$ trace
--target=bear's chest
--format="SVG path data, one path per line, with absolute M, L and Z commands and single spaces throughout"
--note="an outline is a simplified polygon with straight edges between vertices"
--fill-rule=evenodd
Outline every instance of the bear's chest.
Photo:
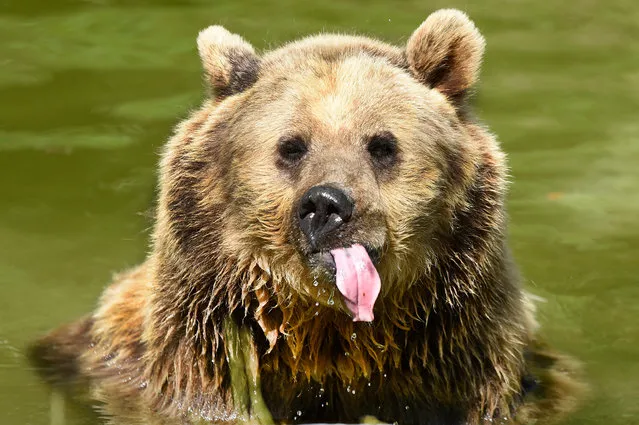
M 395 374 L 378 374 L 349 383 L 332 377 L 327 377 L 321 382 L 300 377 L 296 379 L 281 373 L 266 373 L 261 376 L 263 397 L 276 421 L 291 423 L 335 423 L 358 423 L 368 416 L 373 416 L 381 421 L 389 423 L 438 425 L 442 424 L 453 425 L 462 424 L 465 413 L 462 409 L 449 406 L 437 401 L 433 394 L 429 394 L 428 385 L 423 385 L 423 379 L 417 371 L 412 373 L 403 373 L 401 379 Z

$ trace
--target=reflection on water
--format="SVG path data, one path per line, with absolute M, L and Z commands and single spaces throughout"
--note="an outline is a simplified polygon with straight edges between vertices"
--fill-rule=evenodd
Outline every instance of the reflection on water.
M 0 424 L 51 424 L 49 396 L 25 362 L 22 347 L 39 333 L 91 310 L 112 272 L 133 265 L 145 256 L 154 193 L 157 153 L 173 126 L 201 97 L 200 69 L 194 43 L 198 30 L 212 23 L 222 23 L 261 48 L 319 30 L 360 31 L 398 43 L 432 10 L 446 5 L 466 9 L 487 37 L 488 49 L 477 105 L 479 113 L 499 136 L 510 157 L 514 182 L 509 201 L 512 244 L 531 290 L 549 301 L 540 306 L 540 319 L 552 344 L 583 359 L 594 390 L 591 401 L 567 423 L 620 425 L 639 422 L 639 288 L 637 284 L 639 248 L 639 179 L 635 168 L 639 155 L 639 66 L 639 3 L 630 1 L 550 3 L 527 0 L 508 2 L 380 1 L 302 2 L 282 1 L 267 6 L 255 1 L 51 0 L 8 0 L 0 3 L 0 295 Z M 67 404 L 65 424 L 95 423 L 84 408 Z M 60 413 L 60 400 L 53 398 L 54 415 Z

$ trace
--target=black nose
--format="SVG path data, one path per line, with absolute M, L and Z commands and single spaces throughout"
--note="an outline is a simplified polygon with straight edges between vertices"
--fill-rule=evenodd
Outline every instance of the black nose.
M 298 215 L 301 229 L 308 239 L 312 248 L 316 249 L 318 244 L 327 236 L 336 230 L 344 223 L 349 221 L 353 211 L 354 205 L 350 198 L 342 191 L 330 186 L 314 186 L 304 194 L 299 205 Z

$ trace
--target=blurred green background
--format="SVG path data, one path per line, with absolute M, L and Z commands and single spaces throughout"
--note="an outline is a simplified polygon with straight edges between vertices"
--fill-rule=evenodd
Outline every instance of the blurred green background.
M 439 1 L 347 1 L 301 2 L 129 0 L 0 0 L 0 425 L 48 424 L 49 396 L 23 359 L 24 344 L 46 330 L 91 310 L 112 273 L 142 261 L 147 250 L 159 150 L 174 126 L 202 97 L 200 67 L 194 42 L 199 29 L 218 22 L 263 49 L 309 33 L 323 31 L 358 32 L 401 44 L 429 13 L 440 7 L 456 7 L 468 12 L 487 38 L 487 48 L 476 112 L 499 137 L 510 159 L 513 184 L 509 199 L 512 244 L 530 290 L 548 300 L 540 306 L 540 320 L 551 343 L 583 360 L 594 392 L 567 424 L 639 424 L 639 4 L 636 0 L 548 2 L 527 0 Z M 69 415 L 68 424 L 94 424 L 95 419 L 78 410 Z

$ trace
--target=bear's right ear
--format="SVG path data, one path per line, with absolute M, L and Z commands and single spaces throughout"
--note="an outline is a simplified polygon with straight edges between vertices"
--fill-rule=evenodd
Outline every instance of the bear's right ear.
M 442 9 L 431 14 L 409 38 L 406 48 L 406 55 L 411 72 L 423 83 L 439 91 L 452 100 L 463 98 L 466 91 L 474 85 L 478 78 L 485 44 L 484 39 L 470 19 L 463 12 L 453 9 Z
M 260 61 L 251 45 L 238 35 L 231 33 L 221 26 L 210 26 L 199 33 L 197 40 L 198 51 L 201 58 L 207 82 L 211 87 L 216 98 L 222 98 L 242 92 L 252 86 L 257 79 L 260 65 Z

